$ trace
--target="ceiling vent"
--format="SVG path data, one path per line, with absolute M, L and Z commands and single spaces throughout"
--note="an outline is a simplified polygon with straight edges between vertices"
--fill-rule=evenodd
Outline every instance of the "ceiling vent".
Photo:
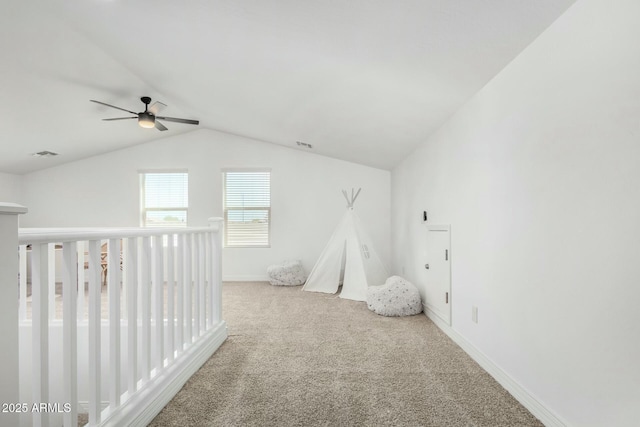
M 58 153 L 53 152 L 44 150 L 46 151 L 35 152 L 37 153 L 32 153 L 32 156 L 37 157 L 53 157 L 58 155 Z
M 299 141 L 297 141 L 297 145 L 305 148 L 312 149 L 312 145 L 310 144 Z

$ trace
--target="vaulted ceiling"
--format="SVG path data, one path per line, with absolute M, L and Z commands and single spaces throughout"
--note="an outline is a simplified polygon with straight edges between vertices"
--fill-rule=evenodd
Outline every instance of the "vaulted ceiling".
M 195 0 L 184 2 L 161 0 L 38 0 L 7 2 L 0 17 L 0 172 L 21 174 L 199 128 L 213 129 L 298 149 L 296 140 L 311 144 L 316 153 L 385 169 L 391 169 L 501 70 L 576 0 Z M 144 109 L 139 98 L 145 94 L 168 105 L 163 115 L 200 119 L 200 127 L 167 122 L 168 132 L 139 128 L 133 119 L 106 123 L 102 118 L 122 116 L 121 112 L 89 102 L 92 98 L 135 111 Z M 60 153 L 55 158 L 36 158 L 30 155 L 43 149 Z

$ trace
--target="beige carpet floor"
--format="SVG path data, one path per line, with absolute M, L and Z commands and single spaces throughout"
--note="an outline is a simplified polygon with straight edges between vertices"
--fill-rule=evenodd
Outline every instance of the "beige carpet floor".
M 424 314 L 401 318 L 381 317 L 368 310 L 366 303 L 340 299 L 336 295 L 302 292 L 300 287 L 274 287 L 265 282 L 224 283 L 223 290 L 223 317 L 228 322 L 229 338 L 150 424 L 155 427 L 170 426 L 507 426 L 542 426 L 534 417 L 427 318 Z

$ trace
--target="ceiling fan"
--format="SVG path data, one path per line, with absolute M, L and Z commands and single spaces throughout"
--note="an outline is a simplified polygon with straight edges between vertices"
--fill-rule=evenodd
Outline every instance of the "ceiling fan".
M 132 119 L 138 119 L 139 126 L 146 128 L 155 128 L 161 131 L 165 131 L 169 129 L 156 119 L 173 122 L 196 125 L 200 124 L 198 120 L 184 119 L 156 115 L 167 105 L 156 101 L 153 105 L 149 106 L 151 102 L 151 97 L 144 96 L 139 99 L 145 104 L 145 110 L 138 113 L 122 108 L 99 101 L 95 100 L 89 100 L 92 102 L 127 112 L 134 115 L 134 117 L 106 118 L 104 121 L 110 121 Z

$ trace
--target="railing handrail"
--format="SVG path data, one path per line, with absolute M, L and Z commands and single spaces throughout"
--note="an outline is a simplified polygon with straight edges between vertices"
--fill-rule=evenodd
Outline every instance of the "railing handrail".
M 19 228 L 18 233 L 19 245 L 42 243 L 56 243 L 89 240 L 116 239 L 122 238 L 160 236 L 171 234 L 181 235 L 182 234 L 192 234 L 218 230 L 220 222 L 216 221 L 211 221 L 210 226 L 206 227 L 138 228 L 134 227 L 124 228 L 98 227 L 92 228 Z

